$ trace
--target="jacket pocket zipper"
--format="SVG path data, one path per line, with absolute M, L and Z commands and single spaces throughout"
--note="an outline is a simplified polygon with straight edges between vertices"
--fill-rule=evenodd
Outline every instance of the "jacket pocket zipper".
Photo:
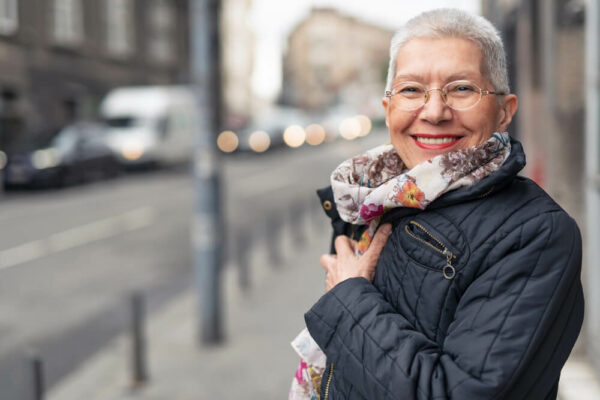
M 452 264 L 452 260 L 457 257 L 438 239 L 434 236 L 424 227 L 416 221 L 410 221 L 409 224 L 405 225 L 405 231 L 413 238 L 428 246 L 437 252 L 440 253 L 446 257 L 446 263 L 442 269 L 442 273 L 445 278 L 450 280 L 454 278 L 456 274 L 456 270 Z M 411 231 L 408 225 L 412 225 L 416 227 L 424 233 L 426 237 L 420 237 Z
M 331 382 L 334 368 L 334 364 L 332 362 L 330 365 L 330 369 L 327 380 L 324 393 L 324 397 L 323 400 L 327 400 L 329 393 L 330 384 Z

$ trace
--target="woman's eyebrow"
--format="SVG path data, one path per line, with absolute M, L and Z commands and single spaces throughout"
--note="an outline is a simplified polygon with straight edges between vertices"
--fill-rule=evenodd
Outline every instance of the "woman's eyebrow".
M 470 72 L 468 71 L 463 71 L 465 72 L 460 72 L 452 74 L 446 78 L 447 81 L 451 81 L 459 79 L 476 79 L 480 77 L 481 76 L 477 73 Z
M 423 81 L 423 77 L 419 75 L 415 74 L 402 74 L 400 75 L 396 75 L 394 78 L 394 82 L 398 83 L 399 82 L 408 81 L 406 80 L 415 81 L 419 81 L 419 82 Z
M 468 71 L 460 71 L 445 77 L 444 81 L 449 82 L 454 80 L 467 79 L 477 79 L 481 76 L 479 73 Z M 398 83 L 406 81 L 424 82 L 425 80 L 422 75 L 416 74 L 400 74 L 395 76 L 394 83 Z

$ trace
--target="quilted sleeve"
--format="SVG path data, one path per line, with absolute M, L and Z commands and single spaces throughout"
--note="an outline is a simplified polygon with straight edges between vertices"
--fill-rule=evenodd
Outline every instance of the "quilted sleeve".
M 488 258 L 496 260 L 464 292 L 442 346 L 428 339 L 390 305 L 370 282 L 362 278 L 353 278 L 340 283 L 322 297 L 304 316 L 311 334 L 335 367 L 334 378 L 349 382 L 367 399 L 515 399 L 545 399 L 556 384 L 562 367 L 570 352 L 581 327 L 583 316 L 583 299 L 580 279 L 581 259 L 581 240 L 578 228 L 572 219 L 562 212 L 542 214 L 524 223 L 491 252 Z

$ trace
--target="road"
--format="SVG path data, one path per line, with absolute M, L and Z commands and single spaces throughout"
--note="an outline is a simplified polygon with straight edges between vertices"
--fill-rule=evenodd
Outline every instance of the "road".
M 194 205 L 193 177 L 185 169 L 131 174 L 114 180 L 60 190 L 8 193 L 0 202 L 0 306 L 0 399 L 26 399 L 31 397 L 31 367 L 27 360 L 31 351 L 37 352 L 43 359 L 47 386 L 51 386 L 111 338 L 128 327 L 128 298 L 135 289 L 146 294 L 151 313 L 189 283 L 192 269 L 190 238 L 190 223 Z M 353 142 L 340 141 L 314 148 L 283 149 L 262 155 L 241 155 L 222 157 L 224 214 L 227 234 L 226 259 L 235 260 L 236 243 L 242 239 L 264 234 L 267 222 L 289 217 L 291 207 L 319 207 L 313 190 L 327 185 L 329 172 L 342 160 L 353 154 L 386 141 L 386 136 L 380 131 Z

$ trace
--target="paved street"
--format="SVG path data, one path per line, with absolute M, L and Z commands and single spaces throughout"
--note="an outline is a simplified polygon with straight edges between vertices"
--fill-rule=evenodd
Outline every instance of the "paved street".
M 0 399 L 28 398 L 31 393 L 31 367 L 27 362 L 28 351 L 35 349 L 43 359 L 48 387 L 52 386 L 128 327 L 128 298 L 132 290 L 142 290 L 146 295 L 151 314 L 188 286 L 192 263 L 189 240 L 190 220 L 194 202 L 191 176 L 184 170 L 138 173 L 113 180 L 58 191 L 9 193 L 1 202 L 0 222 L 4 228 L 0 233 L 0 374 Z M 290 218 L 290 209 L 319 208 L 313 189 L 327 185 L 329 172 L 340 160 L 363 149 L 385 142 L 387 137 L 380 133 L 355 142 L 342 141 L 317 148 L 286 149 L 261 156 L 244 155 L 223 158 L 224 199 L 229 241 L 227 247 L 228 265 L 234 265 L 239 240 L 245 237 L 256 241 L 262 237 L 271 218 L 284 222 L 281 218 Z M 252 276 L 253 283 L 258 286 L 258 277 Z
M 236 399 L 258 400 L 286 398 L 299 359 L 289 344 L 303 326 L 303 313 L 317 300 L 324 290 L 323 270 L 318 266 L 318 256 L 327 250 L 329 237 L 327 223 L 320 214 L 304 215 L 300 229 L 304 232 L 312 232 L 302 246 L 293 245 L 289 224 L 283 232 L 282 252 L 285 258 L 281 266 L 274 268 L 270 265 L 265 240 L 256 243 L 249 257 L 255 283 L 250 291 L 242 292 L 237 285 L 237 272 L 232 267 L 226 270 L 224 284 L 226 307 L 225 323 L 227 332 L 226 343 L 216 347 L 200 347 L 197 341 L 196 294 L 193 289 L 185 291 L 147 323 L 149 381 L 145 385 L 136 386 L 132 384 L 130 364 L 131 341 L 128 336 L 118 337 L 76 371 L 68 376 L 49 393 L 49 400 L 111 400 L 141 399 L 155 400 Z

